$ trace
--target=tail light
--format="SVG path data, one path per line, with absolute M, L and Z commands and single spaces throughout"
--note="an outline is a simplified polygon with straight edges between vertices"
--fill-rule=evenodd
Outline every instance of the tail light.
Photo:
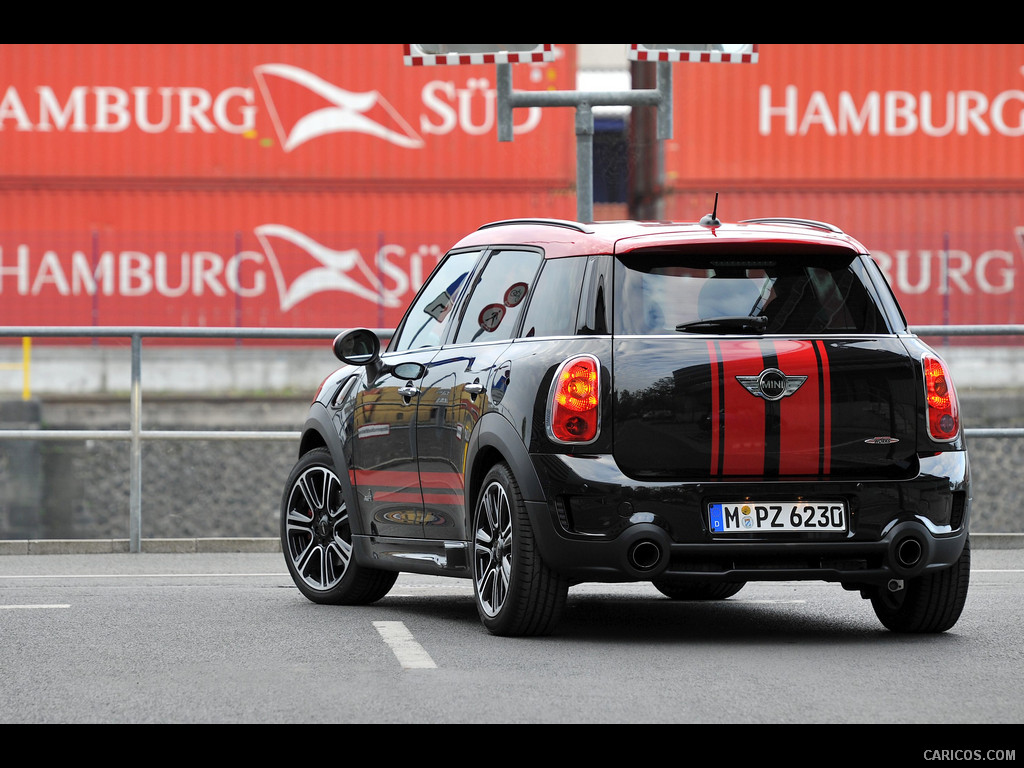
M 926 408 L 929 433 L 933 440 L 946 442 L 954 440 L 959 434 L 959 423 L 958 402 L 953 383 L 945 363 L 937 357 L 925 355 L 922 360 L 924 371 Z
M 553 380 L 547 408 L 547 428 L 549 437 L 557 443 L 590 443 L 598 437 L 600 426 L 600 398 L 599 361 L 591 356 L 578 356 L 567 360 L 559 367 Z

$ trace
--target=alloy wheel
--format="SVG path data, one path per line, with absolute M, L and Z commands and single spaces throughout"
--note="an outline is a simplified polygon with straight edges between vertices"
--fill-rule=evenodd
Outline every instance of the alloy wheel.
M 295 573 L 309 588 L 318 591 L 325 591 L 337 586 L 344 576 L 352 556 L 351 530 L 347 508 L 343 499 L 340 482 L 336 474 L 326 466 L 316 465 L 307 469 L 296 478 L 291 488 L 286 508 L 285 532 L 286 552 Z
M 474 541 L 474 576 L 481 609 L 487 616 L 494 617 L 499 613 L 508 595 L 513 565 L 512 538 L 513 534 L 511 506 L 505 489 L 500 482 L 492 482 L 484 491 L 477 511 Z

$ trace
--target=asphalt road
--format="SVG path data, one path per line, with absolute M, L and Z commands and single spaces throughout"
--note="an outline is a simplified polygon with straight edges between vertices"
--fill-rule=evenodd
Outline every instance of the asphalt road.
M 937 636 L 899 636 L 882 629 L 866 600 L 833 584 L 789 582 L 751 584 L 727 602 L 673 604 L 646 584 L 582 585 L 571 589 L 568 612 L 556 635 L 538 640 L 491 637 L 479 624 L 469 582 L 404 574 L 386 599 L 367 607 L 327 607 L 310 604 L 291 583 L 280 553 L 17 555 L 0 557 L 0 723 L 345 724 L 888 724 L 1017 724 L 1024 721 L 1024 668 L 1019 630 L 1024 624 L 1024 550 L 975 550 L 970 594 L 962 619 L 951 631 Z M 1010 731 L 988 731 L 988 748 L 1014 749 Z

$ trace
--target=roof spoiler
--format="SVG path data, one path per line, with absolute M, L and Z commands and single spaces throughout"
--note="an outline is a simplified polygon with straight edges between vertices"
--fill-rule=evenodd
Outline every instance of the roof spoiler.
M 835 226 L 826 222 L 812 220 L 799 218 L 777 217 L 768 217 L 742 220 L 738 223 L 771 223 L 790 224 L 816 228 L 838 234 L 845 234 L 842 230 Z

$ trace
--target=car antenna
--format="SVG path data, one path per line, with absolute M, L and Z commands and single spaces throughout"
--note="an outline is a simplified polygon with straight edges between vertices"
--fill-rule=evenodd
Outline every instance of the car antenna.
M 721 223 L 717 217 L 717 207 L 719 194 L 716 191 L 713 212 L 702 217 L 699 223 L 702 225 L 711 227 L 720 226 Z

